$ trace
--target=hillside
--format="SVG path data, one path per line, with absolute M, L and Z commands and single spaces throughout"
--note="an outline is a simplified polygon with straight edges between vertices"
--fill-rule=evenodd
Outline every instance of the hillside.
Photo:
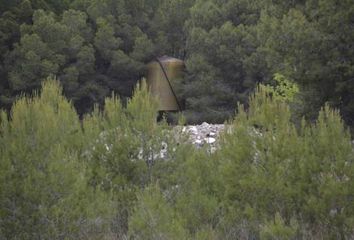
M 0 0 L 0 240 L 309 240 L 354 240 L 354 0 Z
M 298 127 L 292 123 L 290 109 L 285 100 L 272 97 L 265 86 L 260 85 L 255 95 L 250 98 L 247 113 L 240 104 L 237 116 L 225 126 L 204 123 L 196 126 L 170 126 L 164 122 L 157 123 L 157 101 L 150 95 L 144 82 L 136 88 L 134 95 L 125 108 L 117 97 L 106 98 L 104 110 L 97 109 L 80 120 L 71 103 L 62 96 L 59 83 L 52 80 L 44 83 L 41 94 L 33 98 L 23 97 L 14 104 L 10 119 L 4 111 L 0 115 L 0 239 L 7 239 L 188 239 L 352 239 L 354 235 L 353 215 L 354 153 L 350 135 L 337 112 L 327 106 L 320 111 L 317 123 L 303 123 Z
M 292 110 L 298 120 L 303 117 L 314 122 L 320 109 L 326 103 L 339 110 L 343 119 L 348 126 L 353 126 L 354 107 L 353 82 L 353 13 L 354 5 L 352 1 L 322 0 L 291 1 L 237 0 L 78 0 L 55 1 L 51 0 L 3 0 L 0 5 L 0 108 L 10 109 L 17 96 L 39 90 L 43 81 L 50 76 L 55 76 L 62 84 L 65 96 L 71 100 L 80 115 L 91 112 L 95 104 L 103 106 L 105 98 L 114 92 L 123 101 L 132 96 L 133 87 L 146 73 L 146 65 L 157 58 L 165 55 L 183 60 L 185 64 L 185 74 L 176 91 L 185 104 L 185 116 L 189 124 L 221 123 L 233 117 L 238 102 L 247 105 L 248 97 L 259 83 L 275 86 L 278 79 L 284 79 L 297 84 L 300 90 Z

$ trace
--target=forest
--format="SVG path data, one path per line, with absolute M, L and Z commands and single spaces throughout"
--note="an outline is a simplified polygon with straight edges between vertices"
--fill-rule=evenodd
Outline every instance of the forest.
M 251 240 L 354 239 L 354 1 L 348 0 L 0 0 L 0 240 L 81 240 L 140 240 L 209 240 L 230 239 Z M 217 151 L 211 152 L 207 147 L 196 148 L 188 142 L 188 136 L 163 119 L 158 122 L 158 99 L 151 95 L 144 79 L 148 62 L 165 55 L 185 61 L 184 76 L 176 90 L 185 103 L 184 111 L 175 115 L 179 125 L 207 123 L 224 123 L 227 128 L 219 137 Z
M 0 108 L 10 109 L 17 96 L 39 89 L 43 80 L 50 76 L 55 76 L 63 86 L 65 96 L 72 101 L 77 111 L 81 115 L 92 111 L 95 104 L 103 105 L 105 98 L 113 92 L 125 102 L 131 96 L 134 85 L 146 72 L 146 63 L 157 57 L 166 55 L 184 60 L 186 64 L 186 75 L 178 95 L 186 101 L 185 115 L 189 123 L 212 122 L 222 123 L 234 115 L 237 103 L 247 104 L 248 97 L 258 83 L 275 84 L 274 75 L 279 75 L 299 85 L 298 103 L 293 107 L 294 116 L 300 119 L 304 116 L 310 121 L 314 121 L 321 107 L 326 103 L 340 111 L 342 117 L 348 126 L 354 126 L 354 79 L 353 75 L 354 47 L 354 3 L 349 0 L 212 0 L 16 0 L 1 0 L 0 8 Z

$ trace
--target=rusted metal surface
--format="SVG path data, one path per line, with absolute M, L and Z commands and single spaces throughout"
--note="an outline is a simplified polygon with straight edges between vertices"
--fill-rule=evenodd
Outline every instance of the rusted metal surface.
M 159 101 L 159 111 L 181 111 L 181 105 L 177 96 L 174 90 L 175 87 L 182 78 L 183 76 L 184 62 L 178 59 L 164 56 L 148 64 L 148 68 L 147 83 L 150 89 L 151 93 L 157 97 Z

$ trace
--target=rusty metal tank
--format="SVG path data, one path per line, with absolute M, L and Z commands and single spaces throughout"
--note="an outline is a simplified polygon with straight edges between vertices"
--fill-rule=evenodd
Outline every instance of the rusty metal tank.
M 152 94 L 158 98 L 159 102 L 159 111 L 181 111 L 182 107 L 180 101 L 180 100 L 176 94 L 176 90 L 177 86 L 183 78 L 184 64 L 182 60 L 166 56 L 158 58 L 154 61 L 150 62 L 147 67 L 148 71 L 147 76 L 147 83 L 149 87 Z

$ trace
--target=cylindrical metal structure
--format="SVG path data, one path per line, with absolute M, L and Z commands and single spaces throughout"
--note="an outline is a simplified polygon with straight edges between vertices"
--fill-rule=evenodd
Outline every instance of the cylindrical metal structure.
M 184 62 L 181 60 L 175 58 L 164 56 L 148 64 L 147 83 L 150 89 L 151 93 L 157 97 L 159 101 L 159 111 L 178 111 L 182 110 L 179 101 L 178 97 L 174 90 L 178 83 L 178 81 L 181 81 L 183 77 Z

